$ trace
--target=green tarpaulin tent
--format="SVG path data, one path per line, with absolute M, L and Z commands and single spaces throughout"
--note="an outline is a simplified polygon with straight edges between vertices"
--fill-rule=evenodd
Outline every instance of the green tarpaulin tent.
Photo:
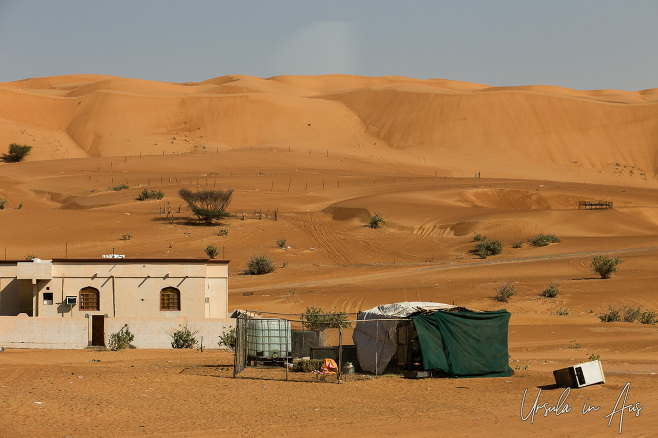
M 464 311 L 460 312 L 439 311 L 429 315 L 418 315 L 412 317 L 417 334 L 422 356 L 422 365 L 425 370 L 441 370 L 454 377 L 504 377 L 511 376 L 512 372 L 508 362 L 508 325 L 511 314 L 505 310 L 481 312 Z

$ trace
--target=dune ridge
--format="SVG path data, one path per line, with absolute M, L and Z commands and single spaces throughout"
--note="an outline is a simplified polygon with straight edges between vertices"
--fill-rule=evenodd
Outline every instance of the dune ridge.
M 502 173 L 486 157 L 494 156 L 517 163 L 519 169 L 526 167 L 525 163 L 595 169 L 604 169 L 616 164 L 632 166 L 654 181 L 658 168 L 658 120 L 654 115 L 658 109 L 658 91 L 653 89 L 634 92 L 615 90 L 574 90 L 550 86 L 490 87 L 486 85 L 438 79 L 424 80 L 394 76 L 366 77 L 344 75 L 302 76 L 280 76 L 264 79 L 241 75 L 223 76 L 196 83 L 177 84 L 97 75 L 72 75 L 32 79 L 0 84 L 0 140 L 10 140 L 11 132 L 27 127 L 35 131 L 58 130 L 71 139 L 54 153 L 50 145 L 31 142 L 37 148 L 28 160 L 78 155 L 82 151 L 90 156 L 133 155 L 155 151 L 190 152 L 202 146 L 221 149 L 280 145 L 332 150 L 337 153 L 351 155 L 357 150 L 367 149 L 377 153 L 400 152 L 401 161 L 422 155 L 429 166 L 461 170 L 465 167 L 453 155 L 470 156 L 479 170 Z

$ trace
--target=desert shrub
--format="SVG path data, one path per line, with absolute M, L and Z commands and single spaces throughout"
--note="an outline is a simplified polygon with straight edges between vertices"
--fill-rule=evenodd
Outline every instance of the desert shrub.
M 235 351 L 236 343 L 236 327 L 232 327 L 228 330 L 224 330 L 219 336 L 219 346 L 224 346 L 230 351 Z
M 478 241 L 475 245 L 474 252 L 479 255 L 483 260 L 490 256 L 496 255 L 502 253 L 503 245 L 501 241 L 496 239 L 491 240 L 485 237 L 483 240 Z
M 608 312 L 597 315 L 601 321 L 602 322 L 617 322 L 621 321 L 621 314 L 623 310 L 623 308 L 614 308 L 610 305 L 609 304 Z
M 639 317 L 639 321 L 641 324 L 645 324 L 654 325 L 658 323 L 658 316 L 656 312 L 650 311 L 643 311 Z
M 523 241 L 515 241 L 514 243 L 513 241 L 512 247 L 517 249 L 522 247 L 523 245 Z
M 601 355 L 592 353 L 588 356 L 589 361 L 599 360 Z
M 164 197 L 164 193 L 162 191 L 158 190 L 147 190 L 145 187 L 142 192 L 138 195 L 138 200 L 143 201 L 152 199 L 156 199 L 158 200 L 163 198 Z
M 276 239 L 276 243 L 278 247 L 283 248 L 286 246 L 286 238 Z
M 198 330 L 191 331 L 187 324 L 184 326 L 179 326 L 179 329 L 173 331 L 171 335 L 172 339 L 171 346 L 176 349 L 190 348 L 194 348 L 198 342 L 195 336 L 198 334 Z
M 126 189 L 129 189 L 129 186 L 125 184 L 121 184 L 113 187 L 108 187 L 108 190 L 114 191 L 118 191 Z
M 22 209 L 23 205 L 23 202 L 20 202 L 17 208 L 18 210 Z
M 631 306 L 626 306 L 614 307 L 609 304 L 608 312 L 597 315 L 602 322 L 623 322 L 632 323 L 637 321 L 643 324 L 648 324 L 652 325 L 658 323 L 658 315 L 652 311 L 646 311 L 639 307 L 635 308 Z
M 205 252 L 210 259 L 215 259 L 218 253 L 218 248 L 213 245 L 209 245 L 205 248 Z
M 123 234 L 122 236 L 122 240 L 126 241 L 131 239 L 131 234 Z
M 268 257 L 264 255 L 260 255 L 256 256 L 251 256 L 250 260 L 248 261 L 247 266 L 246 273 L 252 275 L 261 275 L 273 272 L 275 270 L 275 266 L 272 260 Z
M 306 311 L 303 316 L 304 322 L 304 327 L 313 330 L 323 330 L 327 328 L 350 327 L 351 323 L 347 321 L 348 317 L 347 313 L 338 311 L 334 308 L 325 312 L 321 308 L 311 307 L 307 307 Z
M 485 240 L 487 240 L 487 237 L 478 233 L 475 233 L 474 237 L 474 241 L 479 242 Z
M 569 308 L 560 308 L 562 307 L 555 309 L 555 314 L 561 316 L 569 316 L 571 312 L 571 309 Z
M 509 282 L 505 282 L 495 290 L 497 291 L 495 298 L 497 301 L 504 302 L 508 302 L 511 297 L 517 293 L 515 286 Z
M 13 143 L 9 145 L 8 154 L 3 154 L 2 159 L 3 161 L 8 163 L 19 162 L 23 160 L 30 152 L 33 147 L 25 145 L 20 145 Z
M 7 202 L 5 199 L 0 197 L 0 210 L 4 210 L 5 206 Z
M 378 212 L 377 212 L 372 216 L 370 217 L 368 225 L 367 225 L 369 228 L 376 229 L 386 224 L 386 223 L 383 219 L 382 215 Z
M 562 240 L 553 234 L 546 234 L 542 233 L 529 238 L 528 240 L 530 244 L 537 247 L 541 247 L 549 245 L 551 243 L 558 243 Z
M 32 260 L 38 258 L 35 254 L 31 253 L 30 253 L 25 256 L 25 260 Z
M 296 370 L 303 372 L 307 372 L 320 371 L 323 365 L 324 361 L 319 359 L 301 359 L 297 364 Z
M 593 271 L 601 276 L 602 279 L 607 279 L 611 277 L 613 273 L 617 271 L 617 265 L 621 264 L 624 261 L 618 257 L 614 257 L 601 255 L 596 255 L 598 256 L 594 256 L 590 265 Z
M 541 295 L 545 297 L 553 298 L 558 296 L 559 292 L 559 282 L 557 281 L 552 281 L 549 286 L 541 292 Z
M 217 234 L 219 236 L 227 236 L 229 232 L 228 228 L 220 228 Z
M 110 334 L 109 339 L 109 346 L 111 350 L 116 351 L 123 349 L 129 348 L 131 343 L 134 339 L 134 335 L 130 332 L 127 323 L 122 329 L 115 333 Z
M 225 191 L 219 190 L 204 190 L 193 192 L 185 188 L 178 191 L 179 195 L 187 204 L 200 221 L 204 221 L 208 223 L 218 219 L 229 217 L 229 213 L 225 211 L 231 201 L 233 190 L 231 189 Z

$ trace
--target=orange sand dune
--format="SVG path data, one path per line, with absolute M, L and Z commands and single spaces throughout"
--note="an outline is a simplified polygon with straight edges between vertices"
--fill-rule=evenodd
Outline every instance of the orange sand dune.
M 658 313 L 658 143 L 658 89 L 630 92 L 611 90 L 579 91 L 542 86 L 498 88 L 449 80 L 335 75 L 262 78 L 232 75 L 195 83 L 176 84 L 94 75 L 70 75 L 0 84 L 0 149 L 12 142 L 34 146 L 24 163 L 0 163 L 0 258 L 98 257 L 113 252 L 131 257 L 206 257 L 204 248 L 212 244 L 229 260 L 229 308 L 301 314 L 309 306 L 356 312 L 381 304 L 403 301 L 439 301 L 484 310 L 507 308 L 510 312 L 510 363 L 517 373 L 509 379 L 406 381 L 394 376 L 342 385 L 281 381 L 280 375 L 254 370 L 243 379 L 229 380 L 231 355 L 217 352 L 126 351 L 126 357 L 96 357 L 94 352 L 0 352 L 0 399 L 6 407 L 0 421 L 13 436 L 68 435 L 136 436 L 146 432 L 162 436 L 261 435 L 279 429 L 282 434 L 385 434 L 435 436 L 437 420 L 447 435 L 483 435 L 594 436 L 617 433 L 598 417 L 569 416 L 544 418 L 531 425 L 518 415 L 524 388 L 543 388 L 550 399 L 559 397 L 550 372 L 599 354 L 609 378 L 606 385 L 575 391 L 570 396 L 578 410 L 587 396 L 609 408 L 628 381 L 634 398 L 647 407 L 641 416 L 624 418 L 624 431 L 631 436 L 652 436 L 654 421 L 658 342 L 655 325 L 601 322 L 597 316 L 613 306 L 634 306 Z M 178 195 L 179 189 L 234 189 L 229 218 L 212 226 L 200 225 Z M 624 259 L 613 278 L 602 280 L 590 269 L 593 256 L 607 254 Z M 502 241 L 503 253 L 483 260 L 473 252 L 475 233 Z M 250 256 L 263 254 L 271 258 L 277 269 L 271 274 L 253 277 L 242 273 Z M 496 288 L 507 280 L 518 290 L 508 303 L 495 301 Z M 528 238 L 540 233 L 553 233 L 562 240 L 544 247 L 530 246 Z M 612 210 L 580 210 L 579 201 L 612 201 Z M 45 424 L 35 409 L 51 409 L 69 413 Z M 143 188 L 163 190 L 161 201 L 136 200 Z M 553 281 L 559 281 L 560 295 L 549 299 L 539 294 Z M 373 214 L 380 212 L 386 223 L 377 230 L 366 226 Z M 74 381 L 77 397 L 61 397 L 72 388 L 70 372 L 83 376 Z M 145 400 L 154 400 L 167 420 L 155 415 Z M 99 406 L 81 404 L 92 397 Z M 275 242 L 285 237 L 285 249 Z

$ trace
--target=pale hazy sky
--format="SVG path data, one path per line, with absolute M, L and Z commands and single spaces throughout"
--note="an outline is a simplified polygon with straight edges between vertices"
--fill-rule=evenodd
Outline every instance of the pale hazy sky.
M 223 1 L 121 0 L 0 0 L 0 82 L 43 76 L 90 73 L 175 82 L 193 82 L 230 74 L 241 74 L 265 77 L 286 74 L 310 75 L 340 73 L 371 76 L 400 75 L 426 79 L 441 78 L 482 83 L 496 86 L 546 84 L 581 89 L 611 88 L 633 90 L 658 87 L 658 0 L 556 0 L 548 1 L 520 0 L 392 0 L 298 0 Z

